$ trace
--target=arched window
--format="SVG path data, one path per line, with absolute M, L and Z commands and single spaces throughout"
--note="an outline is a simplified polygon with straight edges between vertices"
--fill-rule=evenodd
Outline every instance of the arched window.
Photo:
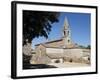
M 67 33 L 69 36 L 69 31 Z
M 66 33 L 64 30 L 64 37 Z

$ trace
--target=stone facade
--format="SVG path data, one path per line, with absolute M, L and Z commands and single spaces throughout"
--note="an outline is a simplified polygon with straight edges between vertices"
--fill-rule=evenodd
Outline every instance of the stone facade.
M 32 60 L 30 61 L 35 61 L 37 65 L 38 64 L 42 64 L 53 63 L 57 63 L 70 62 L 74 62 L 85 63 L 89 63 L 90 53 L 90 49 L 79 49 L 81 48 L 75 49 L 71 49 L 57 48 L 46 48 L 42 45 L 40 45 L 36 50 L 36 54 L 32 55 L 34 56 Z
M 35 54 L 33 54 L 33 56 L 30 62 L 32 63 L 30 64 L 41 64 L 54 63 L 58 63 L 69 62 L 73 62 L 86 63 L 90 63 L 90 49 L 84 49 L 79 47 L 79 45 L 76 45 L 76 44 L 72 42 L 71 37 L 71 33 L 70 28 L 68 22 L 68 21 L 66 18 L 63 26 L 63 38 L 56 40 L 51 41 L 43 43 L 37 44 L 35 48 Z

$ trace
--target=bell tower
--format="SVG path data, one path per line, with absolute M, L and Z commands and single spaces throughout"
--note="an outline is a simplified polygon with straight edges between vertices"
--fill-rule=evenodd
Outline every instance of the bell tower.
M 71 43 L 71 33 L 69 24 L 68 19 L 69 18 L 65 18 L 63 28 L 63 38 L 64 46 L 65 48 L 69 46 Z

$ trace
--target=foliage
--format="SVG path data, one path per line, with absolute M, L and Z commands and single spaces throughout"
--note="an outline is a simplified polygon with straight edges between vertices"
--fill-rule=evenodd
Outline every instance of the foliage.
M 91 46 L 89 44 L 87 47 L 82 45 L 80 45 L 80 48 L 87 49 L 91 49 Z
M 81 45 L 80 44 L 80 48 L 84 48 L 82 49 L 87 48 L 85 46 Z
M 91 49 L 91 46 L 89 45 L 85 48 L 90 49 Z
M 55 22 L 58 22 L 58 18 L 60 13 L 56 12 L 49 12 L 35 11 L 29 11 L 23 10 L 23 45 L 27 43 L 26 42 L 27 39 L 30 44 L 33 38 L 34 40 L 35 37 L 44 36 L 46 38 L 48 38 L 48 34 L 50 33 L 52 27 L 51 24 Z

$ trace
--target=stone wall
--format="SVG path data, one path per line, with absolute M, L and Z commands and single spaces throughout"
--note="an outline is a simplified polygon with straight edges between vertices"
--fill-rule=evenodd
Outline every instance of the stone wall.
M 46 48 L 46 53 L 47 53 L 56 54 L 54 53 L 63 54 L 64 52 L 64 50 L 60 48 Z
M 83 54 L 82 49 L 64 49 L 64 56 L 66 53 L 66 56 L 69 56 L 73 58 L 78 58 L 82 57 Z
M 53 62 L 55 62 L 56 58 L 58 61 L 58 59 L 62 59 L 64 63 L 65 62 L 71 62 L 86 63 L 90 63 L 89 56 L 90 58 L 90 50 L 86 49 L 77 48 L 71 49 L 66 49 L 52 48 L 46 48 L 42 45 L 38 45 L 40 46 L 36 47 L 35 52 L 36 50 L 36 54 L 34 54 L 31 60 L 32 61 L 34 62 L 32 63 L 41 64 L 45 64 Z
M 89 63 L 91 61 L 88 59 L 90 56 L 90 50 L 86 49 L 64 49 L 64 55 L 67 55 L 64 57 L 65 61 L 74 62 L 85 63 Z M 85 50 L 85 51 L 84 52 L 84 50 Z
M 38 47 L 37 46 L 35 50 L 36 54 L 34 54 L 30 62 L 32 63 L 30 64 L 45 64 L 50 62 L 51 61 L 49 57 L 45 55 L 46 53 L 46 48 L 44 46 L 40 45 Z

